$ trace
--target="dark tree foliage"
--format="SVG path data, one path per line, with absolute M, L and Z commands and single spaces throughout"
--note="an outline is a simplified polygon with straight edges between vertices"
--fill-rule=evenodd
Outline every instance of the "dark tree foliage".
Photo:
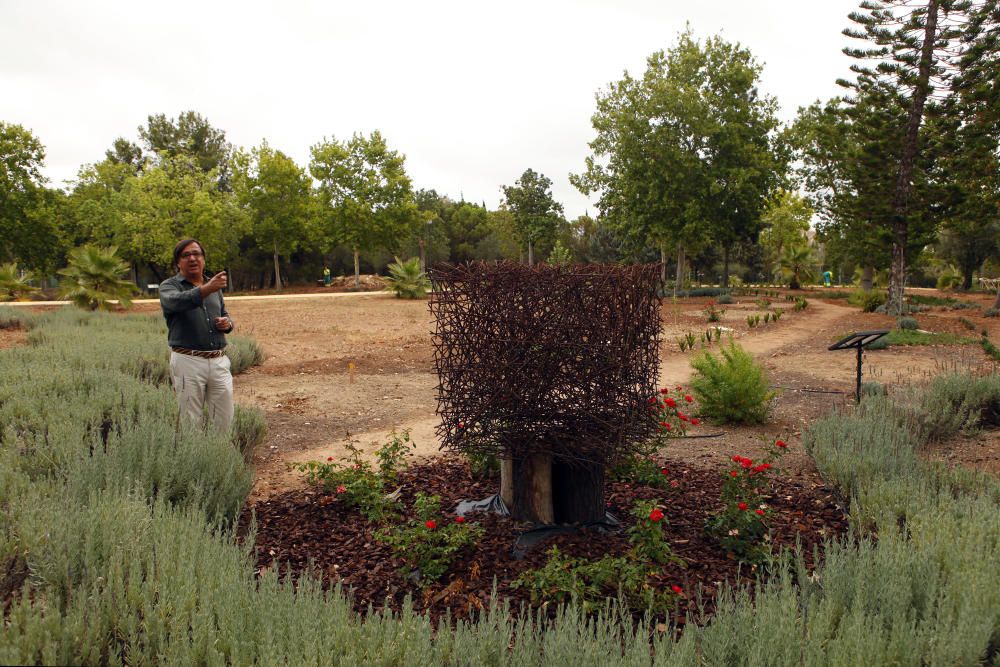
M 208 120 L 195 111 L 184 111 L 175 120 L 162 114 L 153 114 L 148 117 L 147 125 L 138 127 L 139 135 L 150 152 L 156 155 L 170 158 L 182 155 L 193 158 L 203 173 L 218 169 L 221 189 L 229 189 L 229 163 L 233 147 L 227 142 L 224 130 L 212 127 Z
M 864 11 L 851 13 L 850 18 L 857 27 L 844 30 L 845 35 L 867 42 L 866 48 L 847 48 L 844 52 L 858 60 L 851 69 L 857 76 L 855 80 L 838 82 L 854 91 L 849 112 L 852 123 L 869 131 L 860 146 L 862 156 L 880 160 L 892 155 L 891 188 L 884 189 L 883 204 L 889 206 L 889 212 L 875 220 L 892 234 L 891 276 L 887 309 L 889 313 L 902 313 L 907 253 L 912 243 L 910 236 L 914 228 L 914 212 L 924 209 L 914 199 L 919 179 L 921 151 L 925 148 L 927 107 L 935 90 L 947 92 L 954 62 L 955 44 L 961 35 L 962 19 L 973 3 L 962 0 L 864 0 L 859 7 Z

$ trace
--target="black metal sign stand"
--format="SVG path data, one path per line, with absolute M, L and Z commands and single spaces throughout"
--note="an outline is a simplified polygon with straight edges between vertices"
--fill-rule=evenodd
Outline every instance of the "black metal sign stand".
M 890 330 L 874 330 L 853 333 L 830 346 L 828 350 L 838 350 L 856 348 L 857 354 L 856 395 L 856 402 L 860 403 L 861 395 L 862 373 L 862 357 L 863 347 L 888 334 Z

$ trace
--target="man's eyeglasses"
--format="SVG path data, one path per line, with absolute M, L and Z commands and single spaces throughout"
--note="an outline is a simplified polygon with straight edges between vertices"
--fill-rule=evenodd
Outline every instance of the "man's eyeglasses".
M 197 251 L 191 251 L 180 254 L 180 258 L 183 259 L 196 258 L 203 257 L 204 253 Z

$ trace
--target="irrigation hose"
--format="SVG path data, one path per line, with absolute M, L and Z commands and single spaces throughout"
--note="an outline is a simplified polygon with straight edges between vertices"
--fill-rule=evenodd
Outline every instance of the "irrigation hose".
M 811 393 L 830 394 L 847 394 L 848 392 L 841 390 L 824 390 L 805 388 L 788 387 L 786 386 L 770 385 L 769 389 L 781 389 L 791 391 Z

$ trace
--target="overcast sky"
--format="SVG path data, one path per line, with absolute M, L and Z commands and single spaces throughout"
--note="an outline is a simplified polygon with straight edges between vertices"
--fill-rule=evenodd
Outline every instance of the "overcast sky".
M 792 120 L 798 107 L 838 94 L 835 78 L 848 76 L 848 59 L 839 52 L 848 40 L 840 35 L 857 0 L 718 0 L 704 3 L 669 0 L 508 0 L 451 2 L 390 0 L 262 3 L 206 1 L 141 2 L 0 0 L 0 120 L 29 127 L 48 149 L 45 173 L 57 187 L 74 178 L 81 164 L 99 161 L 116 136 L 137 140 L 137 128 L 149 114 L 197 110 L 236 145 L 250 147 L 265 140 L 307 166 L 310 146 L 325 137 L 345 138 L 379 129 L 393 148 L 405 154 L 413 186 L 495 207 L 501 202 L 500 185 L 512 184 L 527 167 L 546 174 L 570 218 L 596 208 L 569 184 L 568 173 L 582 171 L 593 131 L 590 124 L 595 94 L 626 72 L 642 73 L 647 55 L 670 47 L 688 22 L 699 39 L 715 34 L 748 47 L 764 66 L 760 88 L 778 99 L 782 121 Z

